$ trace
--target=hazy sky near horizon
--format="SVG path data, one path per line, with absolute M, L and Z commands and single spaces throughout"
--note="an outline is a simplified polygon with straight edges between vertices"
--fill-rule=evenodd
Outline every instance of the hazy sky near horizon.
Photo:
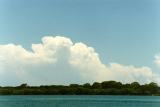
M 160 53 L 160 0 L 0 0 L 0 45 L 5 45 L 11 43 L 18 45 L 22 45 L 24 49 L 30 51 L 32 43 L 41 43 L 41 38 L 48 36 L 60 36 L 70 38 L 73 43 L 81 42 L 85 44 L 90 47 L 94 48 L 96 53 L 98 53 L 101 63 L 105 64 L 114 63 L 118 63 L 124 65 L 132 65 L 136 67 L 141 67 L 146 66 L 152 69 L 153 72 L 160 74 L 160 67 L 156 66 L 160 64 L 160 58 L 158 54 Z

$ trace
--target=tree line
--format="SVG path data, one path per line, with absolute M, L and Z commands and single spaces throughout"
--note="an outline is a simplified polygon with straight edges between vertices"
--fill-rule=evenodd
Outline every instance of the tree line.
M 21 84 L 20 86 L 10 87 L 0 87 L 0 95 L 160 95 L 160 88 L 157 83 L 152 82 L 147 84 L 140 85 L 138 82 L 134 82 L 129 84 L 122 84 L 121 82 L 111 81 L 106 81 L 99 83 L 100 82 L 95 82 L 92 84 L 88 83 L 82 84 L 84 85 L 75 84 L 71 84 L 67 86 L 65 85 L 49 85 L 33 86 L 29 86 L 26 84 Z

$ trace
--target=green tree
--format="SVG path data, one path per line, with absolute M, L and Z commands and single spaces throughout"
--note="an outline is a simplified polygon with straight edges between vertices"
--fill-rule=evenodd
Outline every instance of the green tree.
M 77 84 L 76 84 L 70 84 L 70 86 L 68 87 L 77 88 L 81 86 Z
M 82 87 L 87 88 L 91 88 L 91 85 L 88 83 L 86 83 L 82 85 L 84 86 Z
M 103 89 L 108 88 L 117 88 L 118 89 L 122 87 L 122 83 L 121 82 L 111 81 L 106 81 L 102 82 L 101 86 L 102 84 L 102 88 L 105 88 Z
M 130 84 L 130 88 L 136 89 L 140 88 L 140 84 L 138 82 L 134 82 Z
M 23 83 L 25 84 L 22 84 L 18 87 L 23 88 L 27 88 L 28 87 L 27 83 Z
M 92 84 L 92 88 L 94 89 L 98 89 L 102 88 L 101 83 L 95 82 Z
M 153 94 L 157 93 L 159 91 L 159 87 L 158 87 L 157 83 L 152 82 L 148 84 L 148 90 Z

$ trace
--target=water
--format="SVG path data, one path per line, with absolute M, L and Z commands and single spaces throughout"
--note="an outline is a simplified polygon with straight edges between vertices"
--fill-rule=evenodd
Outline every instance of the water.
M 97 96 L 80 96 L 66 95 L 65 96 L 59 95 L 49 95 L 51 96 L 44 95 L 38 96 L 34 95 L 31 95 L 27 96 L 0 96 L 0 107 L 160 107 L 160 97 L 156 96 Z

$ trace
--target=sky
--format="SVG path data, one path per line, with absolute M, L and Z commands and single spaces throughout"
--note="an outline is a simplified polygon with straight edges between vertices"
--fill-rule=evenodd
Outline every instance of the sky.
M 93 81 L 114 80 L 125 82 L 129 82 L 138 81 L 142 83 L 152 81 L 154 76 L 154 81 L 159 82 L 160 78 L 160 10 L 160 0 L 13 0 L 0 0 L 0 78 L 0 85 L 16 85 L 25 82 L 35 85 L 44 84 L 61 84 L 93 82 Z M 47 79 L 43 81 L 40 79 L 42 78 Z M 97 78 L 95 74 L 100 75 Z M 145 77 L 144 81 L 140 80 Z M 62 52 L 67 53 L 61 55 Z M 93 65 L 97 68 L 94 69 Z M 67 81 L 63 80 L 64 77 Z M 37 44 L 36 46 L 31 44 Z M 152 75 L 148 74 L 152 72 Z

